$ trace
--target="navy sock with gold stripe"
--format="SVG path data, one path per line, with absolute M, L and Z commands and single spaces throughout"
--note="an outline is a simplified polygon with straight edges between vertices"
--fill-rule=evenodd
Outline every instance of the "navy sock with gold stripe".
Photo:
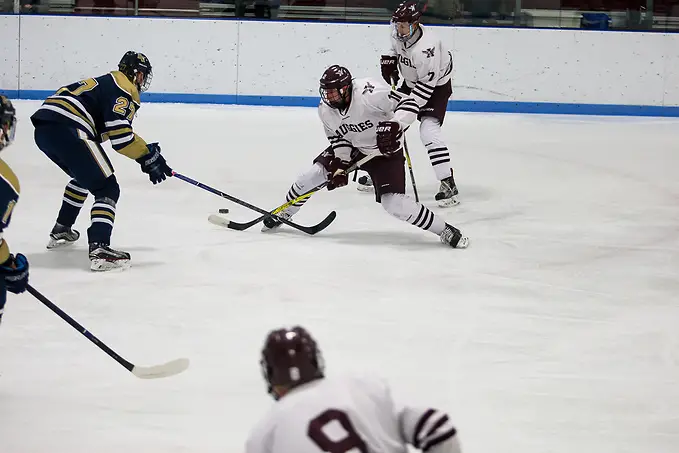
M 96 198 L 91 210 L 91 225 L 88 231 L 88 239 L 90 243 L 95 243 L 110 244 L 110 239 L 115 219 L 116 203 L 113 199 L 104 196 L 104 198 Z
M 67 185 L 64 191 L 61 208 L 57 219 L 57 223 L 70 228 L 75 222 L 88 195 L 88 191 L 84 188 L 73 178 Z

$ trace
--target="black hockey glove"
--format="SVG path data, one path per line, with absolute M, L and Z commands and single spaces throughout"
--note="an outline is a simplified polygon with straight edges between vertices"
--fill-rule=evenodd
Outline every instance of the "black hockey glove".
M 153 184 L 157 184 L 165 180 L 167 176 L 172 176 L 172 169 L 167 165 L 165 160 L 160 153 L 160 147 L 158 143 L 147 144 L 147 146 L 149 153 L 135 160 L 141 165 L 141 168 L 143 172 L 149 175 L 150 180 Z
M 378 123 L 376 131 L 377 142 L 377 146 L 381 153 L 385 155 L 389 155 L 398 152 L 401 148 L 400 140 L 403 133 L 399 123 L 394 121 L 383 121 Z
M 12 254 L 0 267 L 0 275 L 3 279 L 7 290 L 15 294 L 21 293 L 25 291 L 28 283 L 29 269 L 29 264 L 27 258 L 22 254 L 17 254 L 15 258 Z
M 348 184 L 348 175 L 346 172 L 349 166 L 349 162 L 344 162 L 339 158 L 335 156 L 330 163 L 328 169 L 330 173 L 329 181 L 327 187 L 328 191 L 331 191 L 337 188 L 345 186 Z
M 388 84 L 392 85 L 397 85 L 399 80 L 398 65 L 398 58 L 395 56 L 386 55 L 382 55 L 380 59 L 381 73 L 383 78 Z

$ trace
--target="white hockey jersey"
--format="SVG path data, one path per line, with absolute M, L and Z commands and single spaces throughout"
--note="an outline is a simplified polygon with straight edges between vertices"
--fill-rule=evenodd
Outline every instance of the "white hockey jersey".
M 246 443 L 246 453 L 407 453 L 407 443 L 425 452 L 438 453 L 459 453 L 460 449 L 455 428 L 445 413 L 432 409 L 398 408 L 393 401 L 388 386 L 380 380 L 350 377 L 346 378 L 326 378 L 311 382 L 292 390 L 279 400 L 253 429 Z
M 410 96 L 416 101 L 419 107 L 425 106 L 436 86 L 444 85 L 451 79 L 453 70 L 453 62 L 452 53 L 444 43 L 430 30 L 420 24 L 419 29 L 407 42 L 400 41 L 392 35 L 391 40 L 391 46 L 387 54 L 398 57 L 398 71 L 405 81 L 408 88 L 412 89 Z
M 419 108 L 415 102 L 402 94 L 391 90 L 383 81 L 369 78 L 354 79 L 350 105 L 345 112 L 330 107 L 322 101 L 317 112 L 324 126 L 326 134 L 333 148 L 335 156 L 349 163 L 352 148 L 356 148 L 367 155 L 378 151 L 376 140 L 376 127 L 380 121 L 398 121 L 404 129 L 416 119 Z

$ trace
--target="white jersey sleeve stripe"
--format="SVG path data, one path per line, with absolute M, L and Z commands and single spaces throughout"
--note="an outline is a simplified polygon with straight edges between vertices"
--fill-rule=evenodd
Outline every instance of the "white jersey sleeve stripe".
M 416 90 L 418 87 L 424 92 L 433 92 L 433 91 L 435 87 L 429 85 L 421 81 L 418 81 L 415 86 Z
M 417 96 L 424 100 L 424 101 L 428 101 L 431 95 L 428 95 L 422 94 L 419 92 L 415 90 L 413 90 L 412 93 Z
M 414 87 L 413 92 L 420 93 L 427 96 L 428 97 L 432 95 L 434 91 L 435 90 L 425 87 L 419 83 Z
M 433 409 L 429 409 L 420 417 L 415 427 L 413 435 L 413 446 L 420 449 L 424 452 L 437 445 L 453 437 L 456 433 L 456 429 L 452 424 L 447 414 L 437 411 Z
M 399 107 L 395 109 L 395 113 L 401 111 L 408 112 L 412 113 L 416 115 L 419 114 L 419 109 L 408 104 L 409 105 L 404 105 Z
M 402 100 L 403 96 L 393 91 L 391 91 L 388 96 L 389 98 L 393 100 L 398 101 Z

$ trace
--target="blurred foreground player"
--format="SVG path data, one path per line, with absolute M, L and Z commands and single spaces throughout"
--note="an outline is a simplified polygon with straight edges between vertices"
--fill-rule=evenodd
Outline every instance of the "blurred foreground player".
M 269 333 L 262 352 L 261 367 L 271 395 L 277 402 L 252 430 L 246 444 L 246 453 L 345 453 L 350 451 L 364 453 L 408 453 L 408 444 L 424 452 L 437 453 L 457 453 L 461 451 L 455 428 L 446 413 L 433 408 L 419 408 L 408 406 L 397 406 L 392 399 L 390 390 L 384 381 L 372 378 L 340 377 L 328 378 L 324 377 L 324 365 L 320 350 L 311 335 L 301 326 L 290 329 L 279 329 Z
M 154 185 L 163 181 L 173 173 L 160 153 L 159 143 L 148 144 L 132 130 L 132 122 L 137 111 L 140 107 L 140 93 L 148 90 L 152 77 L 151 64 L 145 55 L 129 50 L 122 58 L 116 71 L 94 78 L 86 79 L 61 88 L 53 95 L 49 97 L 31 118 L 35 128 L 35 141 L 38 147 L 71 178 L 65 189 L 61 208 L 46 248 L 51 249 L 71 244 L 79 238 L 80 233 L 72 228 L 89 192 L 95 197 L 91 212 L 91 225 L 88 230 L 89 254 L 92 271 L 102 271 L 128 267 L 131 254 L 110 248 L 110 242 L 120 190 L 112 165 L 100 144 L 109 139 L 114 150 L 138 162 Z
M 0 320 L 1 322 L 8 291 L 16 294 L 24 292 L 28 283 L 29 263 L 23 254 L 12 255 L 3 234 L 10 222 L 13 210 L 19 200 L 20 188 L 17 177 L 4 161 L 0 159 L 0 216 L 0 264 L 0 302 Z M 9 146 L 14 139 L 16 128 L 16 121 L 15 110 L 11 102 L 4 96 L 0 95 L 0 151 Z
M 452 93 L 452 79 L 453 63 L 452 54 L 445 44 L 437 37 L 431 29 L 426 29 L 419 23 L 422 12 L 416 1 L 408 1 L 400 4 L 392 15 L 392 27 L 391 45 L 387 53 L 380 57 L 381 75 L 388 84 L 399 82 L 399 72 L 404 80 L 398 90 L 417 104 L 417 117 L 420 122 L 419 132 L 421 140 L 426 149 L 433 169 L 440 183 L 439 191 L 434 198 L 442 208 L 458 204 L 458 189 L 454 180 L 449 151 L 443 139 L 441 128 L 445 118 L 448 101 Z M 359 181 L 359 190 L 372 190 L 372 183 L 369 178 L 361 177 Z
M 292 200 L 326 181 L 328 190 L 348 185 L 347 169 L 355 162 L 372 153 L 380 154 L 361 166 L 367 172 L 375 183 L 376 200 L 390 214 L 395 217 L 439 236 L 442 242 L 455 248 L 467 248 L 469 241 L 458 229 L 450 225 L 427 208 L 405 194 L 406 185 L 402 139 L 404 128 L 414 120 L 417 114 L 417 104 L 411 99 L 392 90 L 381 81 L 368 79 L 353 80 L 351 74 L 345 67 L 333 65 L 324 72 L 320 80 L 321 103 L 318 112 L 331 146 L 314 160 L 314 165 L 292 185 L 287 195 L 287 201 Z M 278 216 L 288 219 L 302 207 L 308 198 L 289 207 Z M 279 227 L 281 223 L 272 218 L 266 218 L 263 230 Z

